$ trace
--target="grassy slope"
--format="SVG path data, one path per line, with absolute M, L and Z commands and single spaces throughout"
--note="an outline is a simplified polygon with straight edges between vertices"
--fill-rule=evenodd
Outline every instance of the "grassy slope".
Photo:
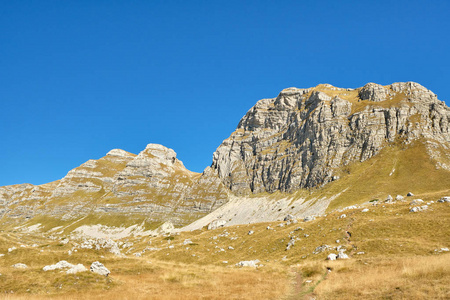
M 70 256 L 66 252 L 72 248 L 71 242 L 66 245 L 37 236 L 8 232 L 0 232 L 0 253 L 7 254 L 0 258 L 0 293 L 14 291 L 14 295 L 37 297 L 49 294 L 57 297 L 73 299 L 84 298 L 93 299 L 100 296 L 116 299 L 148 298 L 159 299 L 197 299 L 203 297 L 210 299 L 236 298 L 255 299 L 298 299 L 313 294 L 320 299 L 367 298 L 409 299 L 422 298 L 445 299 L 450 297 L 449 278 L 450 254 L 440 253 L 434 250 L 450 246 L 450 228 L 446 225 L 450 215 L 450 205 L 446 203 L 432 203 L 429 210 L 417 213 L 409 213 L 409 202 L 394 203 L 368 207 L 370 212 L 361 213 L 361 208 L 344 211 L 347 217 L 340 218 L 343 212 L 334 212 L 310 222 L 285 225 L 279 222 L 252 224 L 222 228 L 212 231 L 200 230 L 167 237 L 127 238 L 135 244 L 127 257 L 115 257 L 103 250 L 79 250 Z M 88 273 L 69 275 L 56 271 L 43 273 L 42 266 L 64 260 L 89 266 L 94 260 L 101 260 L 113 273 L 107 278 Z M 334 247 L 341 244 L 353 258 L 345 261 L 325 261 L 327 254 L 336 250 L 313 254 L 315 248 L 325 244 Z M 236 262 L 258 258 L 265 266 L 257 269 L 233 267 Z M 19 262 L 29 265 L 30 269 L 26 271 L 12 269 L 11 265 Z M 291 249 L 286 251 L 286 245 L 292 235 L 300 238 Z M 156 251 L 145 251 L 139 259 L 131 253 L 140 252 L 148 247 L 160 248 Z M 19 249 L 8 254 L 7 248 L 14 245 Z M 194 244 L 184 245 L 185 239 L 190 239 Z M 331 273 L 326 272 L 327 267 L 332 269 Z M 30 247 L 35 242 L 39 247 Z M 21 249 L 20 244 L 28 245 Z M 352 233 L 350 239 L 346 232 Z M 357 255 L 362 250 L 365 254 Z M 255 231 L 251 236 L 249 230 Z

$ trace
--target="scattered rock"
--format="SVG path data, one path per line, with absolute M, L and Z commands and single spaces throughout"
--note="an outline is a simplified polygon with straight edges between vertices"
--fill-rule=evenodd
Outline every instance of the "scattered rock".
M 243 267 L 256 267 L 260 266 L 258 265 L 260 261 L 257 258 L 256 260 L 244 261 L 240 261 L 240 262 L 236 264 L 236 266 Z
M 333 253 L 332 253 L 327 256 L 327 260 L 336 260 L 337 259 L 337 255 Z
M 87 268 L 83 266 L 85 265 L 79 264 L 75 265 L 74 266 L 65 272 L 68 274 L 75 274 L 81 272 L 87 271 Z
M 251 230 L 250 230 L 248 233 L 248 235 L 251 235 L 255 232 Z
M 370 210 L 366 208 L 361 211 L 362 212 L 368 212 Z
M 450 197 L 448 196 L 444 197 L 442 197 L 442 198 L 437 201 L 441 203 L 447 202 L 450 202 Z
M 8 253 L 9 253 L 17 249 L 17 248 L 13 246 L 14 247 L 8 248 Z
M 92 263 L 90 267 L 90 271 L 96 273 L 100 275 L 107 276 L 110 274 L 110 271 L 101 263 L 97 261 L 96 261 Z
M 29 267 L 25 264 L 21 263 L 17 263 L 11 266 L 11 267 L 19 269 L 26 269 Z
M 217 219 L 213 221 L 208 225 L 208 230 L 212 230 L 222 227 L 226 224 L 226 221 L 225 220 Z
M 325 244 L 325 245 L 320 246 L 316 247 L 316 248 L 313 252 L 313 254 L 318 254 L 327 250 L 331 249 L 331 247 Z
M 52 265 L 48 265 L 43 267 L 43 271 L 47 271 L 59 269 L 68 268 L 72 268 L 74 265 L 64 260 L 61 261 L 57 263 Z
M 400 201 L 404 200 L 404 197 L 401 195 L 397 195 L 395 199 L 398 201 Z
M 424 202 L 422 199 L 416 199 L 412 201 L 411 200 L 410 205 L 418 205 Z
M 284 219 L 283 220 L 283 221 L 287 221 L 295 219 L 293 218 L 295 217 L 289 214 L 287 215 L 286 215 Z
M 390 195 L 389 194 L 385 201 L 385 203 L 392 203 L 393 201 L 393 197 Z
M 315 217 L 313 216 L 306 216 L 303 221 L 306 222 L 310 221 L 315 220 Z
M 286 251 L 290 249 L 291 247 L 295 245 L 295 239 L 293 238 L 291 238 L 287 245 L 286 249 L 285 249 Z
M 192 241 L 190 239 L 186 239 L 183 241 L 183 245 L 193 244 L 192 243 Z
M 348 255 L 346 254 L 341 250 L 337 256 L 337 259 L 349 259 Z
M 411 208 L 410 211 L 411 212 L 416 212 L 423 211 L 428 209 L 428 205 L 425 205 L 418 207 L 419 206 Z

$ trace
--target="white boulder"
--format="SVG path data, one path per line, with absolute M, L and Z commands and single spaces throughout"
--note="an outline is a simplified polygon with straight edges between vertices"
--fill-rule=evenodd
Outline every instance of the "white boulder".
M 100 275 L 107 276 L 110 274 L 110 271 L 101 263 L 97 261 L 96 261 L 92 263 L 90 267 L 90 271 Z

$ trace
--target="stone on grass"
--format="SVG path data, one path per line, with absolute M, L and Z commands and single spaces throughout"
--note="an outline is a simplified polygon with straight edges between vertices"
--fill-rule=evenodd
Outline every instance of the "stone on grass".
M 361 211 L 362 212 L 368 212 L 370 210 L 366 208 Z
M 59 269 L 68 268 L 72 268 L 74 265 L 64 260 L 61 261 L 57 263 L 52 265 L 48 265 L 43 267 L 43 271 L 47 271 Z
M 257 258 L 256 260 L 242 261 L 240 261 L 240 262 L 236 264 L 236 266 L 243 267 L 257 267 L 260 261 Z
M 100 275 L 107 276 L 110 274 L 110 271 L 101 263 L 97 261 L 96 261 L 92 263 L 90 267 L 90 271 L 91 271 L 95 273 Z
M 315 217 L 313 216 L 306 216 L 303 221 L 306 222 L 310 221 L 315 220 Z
M 26 269 L 29 267 L 25 264 L 21 263 L 17 263 L 11 266 L 11 267 L 19 269 Z
M 407 196 L 410 197 L 415 195 L 411 192 L 408 192 Z
M 327 260 L 336 260 L 337 259 L 337 255 L 333 253 L 332 253 L 327 256 Z
M 404 200 L 404 197 L 401 195 L 397 195 L 395 199 L 398 201 Z
M 441 203 L 447 202 L 450 202 L 450 196 L 445 196 L 447 197 L 442 197 L 442 198 L 437 201 Z
M 337 259 L 349 259 L 348 255 L 346 254 L 342 251 L 341 250 L 337 256 Z
M 74 266 L 65 272 L 68 274 L 75 274 L 79 272 L 82 272 L 87 271 L 87 268 L 83 266 L 85 265 L 79 264 L 75 265 Z

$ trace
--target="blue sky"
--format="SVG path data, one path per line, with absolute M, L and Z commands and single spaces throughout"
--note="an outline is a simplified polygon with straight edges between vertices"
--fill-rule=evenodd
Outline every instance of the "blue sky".
M 450 18 L 450 1 L 160 1 L 3 1 L 0 5 L 0 185 L 24 183 L 41 184 L 62 178 L 71 169 L 90 159 L 98 159 L 115 147 L 138 154 L 149 143 L 160 143 L 175 150 L 179 157 L 190 170 L 200 172 L 211 163 L 213 152 L 234 130 L 242 116 L 261 98 L 275 97 L 281 89 L 292 86 L 304 88 L 326 83 L 341 87 L 359 87 L 370 81 L 385 84 L 401 81 L 416 81 L 435 92 L 440 99 L 450 103 Z

